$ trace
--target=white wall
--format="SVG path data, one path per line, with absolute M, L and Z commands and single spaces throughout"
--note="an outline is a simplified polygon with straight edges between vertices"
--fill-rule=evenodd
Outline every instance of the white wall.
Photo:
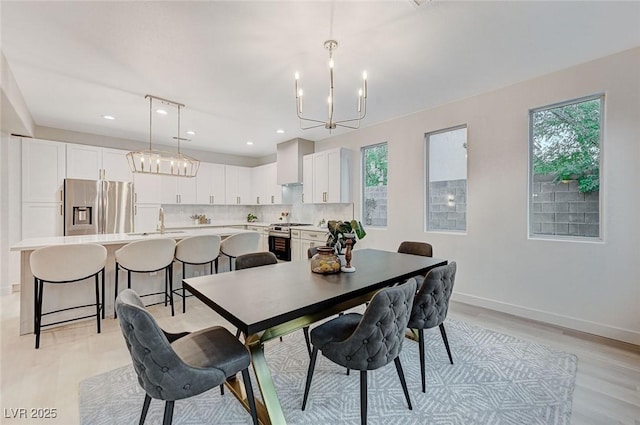
M 640 197 L 638 193 L 640 156 L 640 47 L 631 50 L 498 90 L 316 142 L 316 152 L 343 145 L 358 151 L 363 146 L 387 141 L 389 150 L 389 201 L 388 224 L 386 229 L 369 228 L 361 247 L 375 247 L 394 250 L 402 240 L 421 240 L 433 243 L 435 256 L 457 261 L 458 267 L 454 299 L 625 341 L 640 344 Z M 528 113 L 529 109 L 597 93 L 605 93 L 605 111 L 603 153 L 602 208 L 604 239 L 600 242 L 528 240 Z M 424 232 L 424 133 L 461 125 L 468 125 L 468 229 L 466 235 Z M 353 174 L 353 188 L 361 188 L 357 169 Z M 361 211 L 358 198 L 355 212 Z

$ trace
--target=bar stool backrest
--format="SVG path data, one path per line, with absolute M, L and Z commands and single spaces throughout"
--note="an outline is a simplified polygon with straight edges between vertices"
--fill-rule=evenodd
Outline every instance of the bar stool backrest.
M 174 258 L 176 244 L 175 240 L 168 238 L 161 238 L 157 239 L 149 239 L 132 242 L 115 251 L 115 256 L 116 262 L 125 269 L 135 271 L 155 271 L 163 268 L 172 263 Z
M 260 239 L 261 235 L 257 232 L 249 232 L 232 235 L 221 242 L 221 251 L 226 255 L 232 257 L 236 257 L 243 254 L 260 251 Z
M 200 235 L 183 239 L 176 244 L 175 258 L 180 261 L 190 264 L 201 264 L 208 263 L 218 258 L 220 251 L 221 237 L 217 235 Z
M 50 283 L 67 282 L 78 280 L 94 275 L 104 268 L 107 256 L 107 251 L 104 246 L 96 244 L 75 244 L 73 245 L 58 245 L 40 248 L 33 251 L 30 257 L 30 265 L 32 273 L 36 278 Z

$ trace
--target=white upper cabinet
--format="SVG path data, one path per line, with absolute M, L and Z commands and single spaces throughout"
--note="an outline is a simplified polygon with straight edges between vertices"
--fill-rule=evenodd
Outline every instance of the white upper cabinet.
M 102 148 L 102 162 L 103 174 L 102 178 L 106 180 L 117 181 L 122 181 L 133 182 L 133 174 L 126 157 L 128 151 L 114 149 Z
M 117 181 L 134 181 L 126 157 L 127 151 L 93 146 L 74 144 L 67 144 L 66 150 L 67 172 L 67 178 L 87 179 L 94 180 L 101 179 Z
M 161 196 L 161 204 L 196 204 L 196 178 L 179 177 L 162 175 L 160 176 Z
M 251 192 L 250 188 L 251 184 L 251 168 L 246 167 L 226 165 L 225 170 L 226 204 L 240 204 L 244 205 L 253 204 L 251 197 Z
M 22 138 L 22 202 L 43 202 L 62 203 L 62 190 L 64 179 L 66 174 L 65 165 L 65 144 L 63 143 L 34 139 Z
M 138 173 L 134 173 L 134 195 L 135 203 L 140 204 L 161 204 L 161 183 L 159 175 Z
M 226 204 L 225 193 L 225 166 L 221 164 L 205 163 L 201 163 L 196 177 L 196 189 L 197 193 L 196 200 L 197 204 Z
M 302 202 L 310 204 L 314 202 L 313 199 L 313 186 L 314 182 L 313 175 L 313 154 L 303 156 L 303 189 Z
M 251 168 L 251 187 L 253 204 L 261 205 L 282 204 L 282 186 L 277 184 L 277 167 L 276 162 Z
M 348 203 L 352 202 L 350 183 L 351 151 L 344 148 L 338 148 L 320 152 L 305 156 L 303 160 L 303 197 L 305 203 Z

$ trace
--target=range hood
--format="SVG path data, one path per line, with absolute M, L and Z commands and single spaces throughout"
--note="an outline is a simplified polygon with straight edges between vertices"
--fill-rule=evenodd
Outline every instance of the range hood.
M 309 154 L 314 153 L 315 149 L 315 145 L 313 141 L 298 138 L 277 144 L 277 184 L 282 185 L 287 185 L 302 184 L 303 178 L 303 156 Z

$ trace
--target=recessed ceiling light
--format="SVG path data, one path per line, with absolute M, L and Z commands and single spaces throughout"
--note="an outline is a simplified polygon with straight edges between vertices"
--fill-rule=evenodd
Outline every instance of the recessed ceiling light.
M 163 115 L 167 115 L 167 111 L 162 109 L 158 109 L 155 111 L 159 114 Z
M 282 129 L 278 129 L 276 132 L 276 133 L 281 134 L 285 133 L 284 132 L 284 130 Z
M 247 141 L 246 144 L 249 145 L 253 145 L 253 142 L 251 141 Z
M 196 134 L 195 131 L 190 130 L 185 133 L 189 135 L 194 135 Z
M 104 115 L 102 116 L 104 119 L 111 120 L 115 120 L 115 117 L 108 115 Z

